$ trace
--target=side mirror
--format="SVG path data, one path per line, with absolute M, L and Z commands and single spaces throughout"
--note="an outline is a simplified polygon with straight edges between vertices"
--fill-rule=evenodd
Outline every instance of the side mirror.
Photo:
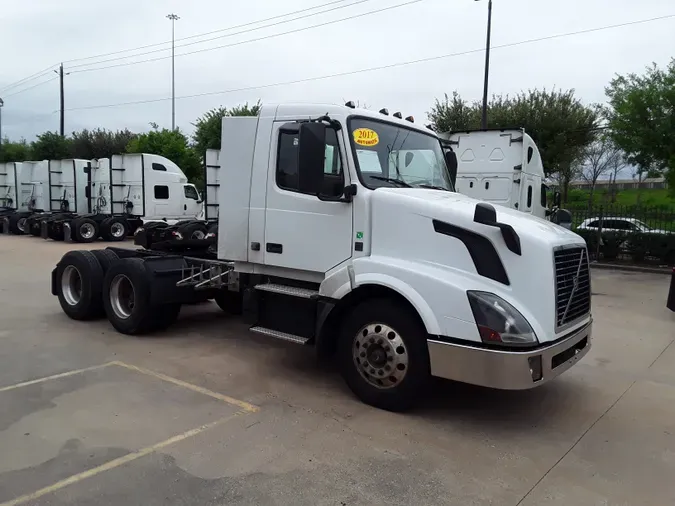
M 451 150 L 447 150 L 444 154 L 445 156 L 445 160 L 453 187 L 454 187 L 456 181 L 457 175 L 458 164 L 457 157 L 455 152 Z
M 320 122 L 307 122 L 300 125 L 299 130 L 298 165 L 299 187 L 300 191 L 311 194 L 316 195 L 320 193 L 323 184 L 326 143 L 326 125 Z
M 551 218 L 552 222 L 559 225 L 563 227 L 571 230 L 572 226 L 572 216 L 571 212 L 565 209 L 557 209 Z
M 558 191 L 554 191 L 553 196 L 553 206 L 555 207 L 559 207 L 561 204 L 561 193 Z

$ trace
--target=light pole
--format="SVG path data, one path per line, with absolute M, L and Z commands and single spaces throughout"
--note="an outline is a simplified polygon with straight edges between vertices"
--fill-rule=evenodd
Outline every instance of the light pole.
M 482 115 L 481 128 L 486 130 L 488 125 L 487 118 L 488 96 L 489 67 L 490 61 L 491 33 L 492 3 L 492 0 L 488 0 L 488 10 L 487 33 L 485 63 L 484 86 L 483 98 Z M 479 1 L 481 0 L 474 0 Z
M 166 16 L 166 17 L 172 21 L 172 130 L 175 130 L 175 60 L 175 21 L 181 18 L 175 14 L 172 13 Z
M 3 99 L 0 98 L 0 152 L 2 149 L 2 107 L 4 106 L 4 102 Z

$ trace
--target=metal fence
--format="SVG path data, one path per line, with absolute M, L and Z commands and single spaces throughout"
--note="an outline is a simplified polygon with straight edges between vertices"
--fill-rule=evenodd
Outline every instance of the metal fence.
M 589 206 L 566 207 L 572 213 L 573 229 L 587 241 L 590 254 L 598 260 L 627 262 L 640 264 L 675 265 L 675 207 L 671 206 L 603 205 Z

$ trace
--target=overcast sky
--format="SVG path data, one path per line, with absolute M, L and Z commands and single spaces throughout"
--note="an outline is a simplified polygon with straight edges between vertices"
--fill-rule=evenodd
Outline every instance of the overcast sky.
M 488 0 L 419 0 L 414 3 L 341 22 L 263 40 L 176 58 L 176 97 L 257 86 L 345 72 L 484 48 Z M 60 62 L 171 40 L 171 22 L 164 17 L 172 11 L 181 16 L 175 27 L 177 39 L 326 4 L 330 0 L 237 0 L 114 0 L 3 0 L 0 10 L 0 90 L 14 82 Z M 490 93 L 514 93 L 527 88 L 574 88 L 585 102 L 604 102 L 604 87 L 615 73 L 640 72 L 652 61 L 664 66 L 675 53 L 675 18 L 493 50 L 490 80 Z M 317 101 L 334 103 L 352 99 L 373 108 L 387 107 L 424 120 L 436 97 L 456 90 L 468 100 L 481 98 L 484 57 L 483 51 L 422 63 L 301 83 L 176 100 L 178 127 L 191 133 L 191 123 L 209 108 L 255 102 Z M 85 67 L 76 65 L 119 57 L 115 55 L 65 63 L 65 77 L 66 132 L 87 128 L 147 130 L 149 122 L 171 127 L 171 101 L 81 110 L 68 109 L 171 97 L 171 59 L 88 72 L 78 70 L 170 55 L 170 43 L 137 51 L 169 50 Z M 674 0 L 493 0 L 493 46 L 666 15 L 675 14 Z M 0 93 L 6 102 L 2 112 L 2 134 L 14 139 L 31 138 L 46 130 L 57 130 L 59 99 L 58 79 L 11 97 L 15 92 L 57 76 L 50 74 Z M 176 54 L 258 38 L 407 3 L 412 0 L 347 0 L 280 20 L 334 8 L 339 9 L 271 27 L 176 49 Z M 176 45 L 202 40 L 195 37 Z M 228 34 L 220 31 L 207 37 Z M 240 32 L 259 25 L 234 30 Z

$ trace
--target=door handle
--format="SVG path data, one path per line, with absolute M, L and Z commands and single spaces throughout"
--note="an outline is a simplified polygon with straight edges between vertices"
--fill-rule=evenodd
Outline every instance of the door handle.
M 187 204 L 184 204 L 184 210 L 187 210 Z
M 266 243 L 266 251 L 270 253 L 282 254 L 283 249 L 283 245 L 282 244 L 274 243 Z

